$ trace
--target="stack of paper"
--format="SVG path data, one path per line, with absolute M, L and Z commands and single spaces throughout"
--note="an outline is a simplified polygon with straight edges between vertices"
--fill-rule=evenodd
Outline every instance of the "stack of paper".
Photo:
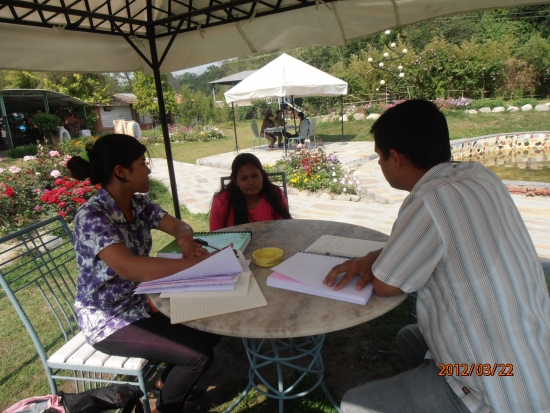
M 323 284 L 324 279 L 332 268 L 346 261 L 347 257 L 364 256 L 369 252 L 383 247 L 385 243 L 359 240 L 324 235 L 305 251 L 296 254 L 273 268 L 274 272 L 267 279 L 267 285 L 278 288 L 365 305 L 374 291 L 371 283 L 360 291 L 356 291 L 356 284 L 359 279 L 358 275 L 341 289 L 337 291 Z M 335 283 L 336 284 L 344 275 L 340 274 Z
M 233 290 L 241 272 L 243 271 L 243 267 L 231 248 L 227 248 L 197 264 L 187 269 L 166 277 L 152 281 L 142 282 L 136 289 L 134 294 L 202 290 Z

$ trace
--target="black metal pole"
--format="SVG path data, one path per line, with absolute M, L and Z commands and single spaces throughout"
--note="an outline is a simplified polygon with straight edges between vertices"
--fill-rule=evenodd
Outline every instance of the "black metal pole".
M 181 214 L 179 202 L 177 186 L 175 174 L 167 121 L 166 110 L 162 87 L 162 82 L 156 45 L 154 27 L 152 26 L 147 26 L 147 33 L 149 42 L 151 57 L 152 67 L 155 83 L 159 109 L 159 114 L 163 135 L 165 147 L 167 163 L 169 174 L 170 183 L 176 219 L 181 219 Z M 150 7 L 148 7 L 148 14 L 152 12 Z
M 235 115 L 235 111 L 234 104 L 232 101 L 232 105 L 233 119 L 234 125 L 235 141 L 236 145 L 235 148 L 237 153 L 239 152 L 239 148 L 237 138 L 236 122 Z

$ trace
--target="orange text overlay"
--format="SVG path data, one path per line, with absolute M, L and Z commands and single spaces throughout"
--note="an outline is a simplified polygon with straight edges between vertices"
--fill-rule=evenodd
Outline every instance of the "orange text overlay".
M 499 364 L 501 363 L 487 364 L 474 363 L 470 364 L 437 364 L 440 369 L 438 376 L 470 376 L 474 375 L 481 376 L 513 376 L 513 364 Z

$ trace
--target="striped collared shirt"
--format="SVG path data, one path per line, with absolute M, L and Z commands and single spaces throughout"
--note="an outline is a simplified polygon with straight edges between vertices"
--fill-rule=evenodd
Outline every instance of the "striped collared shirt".
M 513 201 L 499 178 L 478 162 L 439 164 L 428 171 L 417 183 L 402 205 L 388 242 L 373 267 L 373 273 L 379 279 L 406 292 L 418 291 L 417 312 L 419 325 L 430 350 L 425 357 L 445 365 L 459 365 L 459 375 L 447 376 L 447 382 L 472 412 L 515 413 L 550 412 L 550 300 L 542 268 L 527 230 Z M 499 364 L 508 365 L 506 372 L 514 376 L 498 376 L 502 369 Z M 478 369 L 479 363 L 491 366 L 488 371 Z

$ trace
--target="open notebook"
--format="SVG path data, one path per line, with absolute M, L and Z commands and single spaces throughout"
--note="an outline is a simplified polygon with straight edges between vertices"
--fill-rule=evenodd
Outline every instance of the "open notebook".
M 268 277 L 266 282 L 268 286 L 285 289 L 360 304 L 366 304 L 373 292 L 371 283 L 360 291 L 355 290 L 355 286 L 359 278 L 356 277 L 340 290 L 336 291 L 326 286 L 322 282 L 330 270 L 335 266 L 345 262 L 348 258 L 364 256 L 371 251 L 380 249 L 384 246 L 384 242 L 378 242 L 324 235 L 304 251 L 296 254 L 273 268 L 275 272 Z

